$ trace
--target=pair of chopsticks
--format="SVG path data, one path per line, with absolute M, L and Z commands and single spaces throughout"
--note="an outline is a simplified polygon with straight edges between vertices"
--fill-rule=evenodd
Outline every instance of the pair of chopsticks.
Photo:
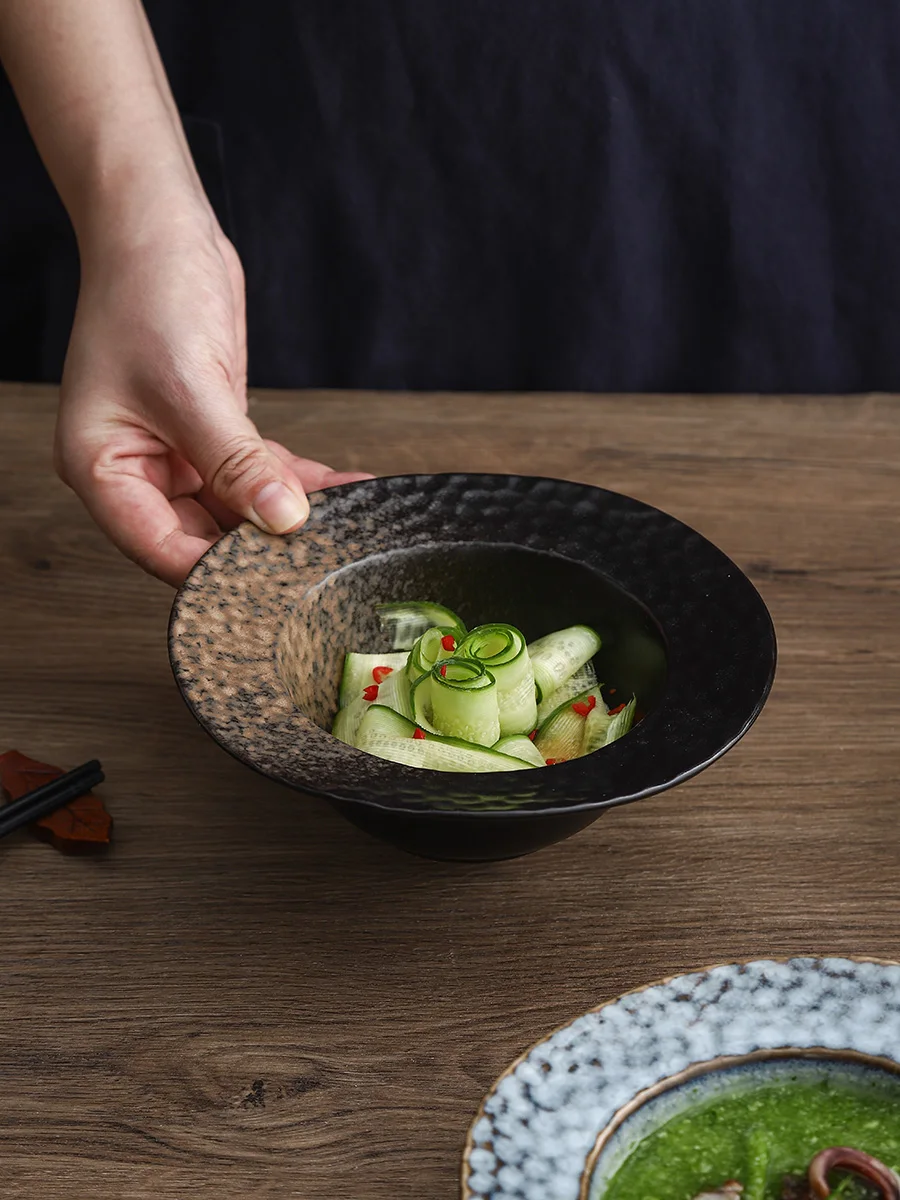
M 98 784 L 104 781 L 105 777 L 99 760 L 92 760 L 0 808 L 0 838 L 50 813 L 85 794 Z

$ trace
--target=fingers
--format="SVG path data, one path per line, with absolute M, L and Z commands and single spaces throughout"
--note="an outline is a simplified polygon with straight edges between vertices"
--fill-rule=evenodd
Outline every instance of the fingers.
M 118 548 L 147 572 L 176 587 L 180 585 L 197 561 L 222 534 L 212 516 L 197 501 L 184 497 L 170 501 L 153 483 L 139 475 L 112 473 L 99 474 L 94 472 L 90 485 L 79 488 L 81 497 L 94 520 Z
M 281 444 L 264 438 L 265 446 L 291 469 L 300 481 L 306 492 L 316 491 L 340 484 L 367 480 L 375 477 L 371 474 L 366 472 L 345 472 L 335 471 L 330 467 L 322 463 L 297 456 Z

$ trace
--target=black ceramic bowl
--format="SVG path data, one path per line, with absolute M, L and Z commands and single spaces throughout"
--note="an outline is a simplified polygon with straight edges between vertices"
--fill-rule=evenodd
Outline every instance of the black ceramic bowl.
M 519 855 L 566 837 L 594 821 L 605 809 L 662 791 L 702 770 L 737 742 L 757 717 L 770 689 L 775 667 L 775 631 L 760 596 L 734 563 L 696 532 L 655 508 L 606 490 L 558 480 L 499 475 L 456 474 L 389 477 L 341 486 L 311 497 L 311 518 L 303 530 L 282 539 L 245 524 L 225 536 L 202 558 L 176 596 L 169 631 L 170 656 L 178 685 L 197 719 L 222 746 L 246 764 L 295 789 L 325 797 L 357 826 L 413 852 L 435 858 L 487 860 Z M 346 649 L 388 649 L 373 607 L 377 602 L 429 598 L 456 610 L 468 625 L 497 619 L 517 625 L 529 640 L 572 623 L 596 626 L 604 642 L 595 662 L 601 679 L 621 700 L 636 694 L 644 717 L 626 737 L 593 755 L 541 770 L 468 775 L 419 770 L 374 758 L 345 745 L 329 734 Z

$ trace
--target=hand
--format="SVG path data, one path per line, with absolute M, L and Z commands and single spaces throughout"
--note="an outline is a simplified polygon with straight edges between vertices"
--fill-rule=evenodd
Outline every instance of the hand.
M 163 228 L 130 232 L 128 243 L 102 237 L 82 252 L 82 285 L 64 374 L 55 450 L 56 469 L 118 548 L 147 571 L 176 586 L 223 531 L 246 518 L 273 533 L 286 533 L 302 525 L 309 513 L 306 491 L 369 477 L 363 473 L 336 472 L 321 463 L 297 457 L 280 444 L 262 440 L 247 414 L 244 285 L 240 260 L 209 211 L 202 207 L 177 219 L 167 215 Z

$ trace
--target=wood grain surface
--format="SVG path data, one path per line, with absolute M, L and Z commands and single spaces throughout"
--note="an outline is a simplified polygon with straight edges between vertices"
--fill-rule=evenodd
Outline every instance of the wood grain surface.
M 682 969 L 738 958 L 822 951 L 900 958 L 900 401 L 889 398 L 455 397 L 260 394 L 251 410 L 265 433 L 331 465 L 377 471 L 491 470 L 556 475 L 614 488 L 666 509 L 714 540 L 751 575 L 771 608 L 780 640 L 780 667 L 770 704 L 748 737 L 719 764 L 679 789 L 610 814 L 578 837 L 528 858 L 496 865 L 442 865 L 414 859 L 364 837 L 322 804 L 271 785 L 226 757 L 192 721 L 171 680 L 164 641 L 171 592 L 116 555 L 51 471 L 53 391 L 12 386 L 0 390 L 0 609 L 2 745 L 68 767 L 97 755 L 108 772 L 102 793 L 116 821 L 114 848 L 103 860 L 68 859 L 21 833 L 0 842 L 0 1196 L 44 1200 L 182 1197 L 380 1200 L 456 1200 L 464 1133 L 484 1091 L 515 1055 L 555 1026 L 627 988 Z

